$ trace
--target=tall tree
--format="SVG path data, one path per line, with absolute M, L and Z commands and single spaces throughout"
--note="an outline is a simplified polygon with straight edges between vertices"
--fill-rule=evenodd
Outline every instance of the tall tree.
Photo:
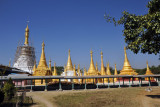
M 116 25 L 124 25 L 123 35 L 125 36 L 125 41 L 127 44 L 127 48 L 134 52 L 134 53 L 138 53 L 140 51 L 143 53 L 153 54 L 157 55 L 156 54 L 160 53 L 160 0 L 152 0 L 148 2 L 147 8 L 149 8 L 148 13 L 144 15 L 140 15 L 130 14 L 130 13 L 125 11 L 123 12 L 123 16 L 118 20 L 114 20 L 116 19 L 109 16 L 110 15 L 105 15 L 104 18 L 105 18 L 107 22 L 112 22 Z

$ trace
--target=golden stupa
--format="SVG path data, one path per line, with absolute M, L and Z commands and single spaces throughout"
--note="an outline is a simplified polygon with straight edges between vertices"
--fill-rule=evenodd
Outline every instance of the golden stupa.
M 111 75 L 111 73 L 109 63 L 106 65 L 106 73 L 107 75 Z M 109 78 L 109 82 L 112 82 L 114 80 L 111 78 Z
M 33 76 L 47 76 L 52 75 L 52 73 L 50 69 L 49 69 L 47 65 L 45 56 L 44 47 L 45 45 L 43 41 L 42 46 L 42 51 L 41 56 L 38 67 L 36 69 L 36 65 L 33 70 L 34 70 Z M 45 85 L 46 81 L 44 79 L 42 80 L 35 80 L 35 85 Z M 48 78 L 47 83 L 52 81 L 49 79 Z
M 80 68 L 80 64 L 78 64 L 78 69 L 77 70 L 78 76 L 82 76 L 82 74 Z M 82 83 L 82 79 L 78 79 L 79 83 Z
M 49 61 L 49 68 L 51 71 L 51 58 Z
M 115 70 L 114 75 L 118 75 L 116 65 L 115 63 Z M 117 78 L 114 78 L 114 82 L 118 81 L 117 80 Z
M 81 76 L 80 68 L 80 64 L 78 64 L 78 69 L 77 70 L 78 76 Z
M 92 50 L 90 51 L 91 59 L 90 66 L 88 70 L 88 74 L 87 72 L 88 76 L 93 76 L 97 75 L 97 72 L 94 65 L 93 58 L 93 54 Z M 89 79 L 86 81 L 90 82 L 93 82 L 93 79 Z
M 135 72 L 135 69 L 134 71 L 130 64 L 128 58 L 127 59 L 126 47 L 124 47 L 124 53 L 125 57 L 124 64 L 122 70 L 121 70 L 119 75 L 136 75 L 139 74 Z
M 145 75 L 153 75 L 152 71 L 150 70 L 148 65 L 148 61 L 146 62 L 147 66 L 146 73 Z M 149 78 L 148 77 L 144 79 L 147 81 L 149 80 Z M 150 80 L 155 80 L 153 79 L 155 78 L 151 77 L 150 76 Z
M 73 67 L 70 54 L 70 50 L 69 48 L 68 55 L 68 59 L 66 67 L 66 71 L 73 71 Z
M 57 76 L 56 63 L 54 63 L 54 71 L 52 73 L 53 76 Z M 60 80 L 57 79 L 52 79 L 53 82 L 58 81 Z
M 103 52 L 101 50 L 101 69 L 100 73 L 102 76 L 106 75 L 106 74 L 103 61 Z M 107 82 L 107 78 L 104 78 L 104 82 L 106 83 Z M 102 79 L 98 79 L 98 82 L 102 82 Z
M 97 75 L 101 75 L 101 74 L 98 69 L 98 65 L 96 61 L 96 67 Z
M 73 67 L 74 73 L 75 78 L 77 76 L 75 64 L 74 65 L 74 69 Z M 78 79 L 73 79 L 74 84 L 75 83 L 78 83 Z
M 100 70 L 101 75 L 106 75 L 106 74 L 103 61 L 103 52 L 101 50 L 101 72 Z

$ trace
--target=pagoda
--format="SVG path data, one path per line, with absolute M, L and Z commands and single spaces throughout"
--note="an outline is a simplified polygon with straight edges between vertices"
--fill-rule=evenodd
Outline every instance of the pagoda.
M 96 68 L 95 68 L 93 60 L 93 51 L 91 49 L 90 53 L 91 57 L 90 66 L 87 73 L 88 76 L 96 76 L 97 74 Z M 86 81 L 90 82 L 93 82 L 93 79 L 89 79 Z
M 148 65 L 148 61 L 146 62 L 147 66 L 147 67 L 145 75 L 153 75 L 152 71 L 150 70 Z M 149 79 L 147 76 L 145 79 L 147 82 Z M 154 80 L 153 76 L 152 78 L 151 76 L 150 79 L 150 80 Z
M 51 68 L 48 68 L 46 61 L 44 49 L 45 45 L 43 41 L 42 46 L 42 51 L 40 59 L 39 64 L 37 68 L 35 66 L 33 70 L 34 70 L 33 76 L 51 76 L 52 75 Z M 45 81 L 44 79 L 40 80 L 35 80 L 35 85 L 45 85 L 47 83 L 53 81 L 49 79 Z
M 28 24 L 25 30 L 25 40 L 24 45 L 20 46 L 17 47 L 16 55 L 15 56 L 14 60 L 13 67 L 17 68 L 25 72 L 27 72 L 31 74 L 32 74 L 32 70 L 34 65 L 35 57 L 35 48 L 29 44 L 29 39 L 28 41 L 29 37 L 29 31 Z
M 55 64 L 54 62 L 54 71 L 52 72 L 52 76 L 57 76 L 57 75 L 56 62 Z M 52 79 L 52 82 L 60 81 L 58 79 Z
M 121 70 L 119 75 L 136 75 L 139 74 L 135 72 L 135 69 L 134 71 L 130 64 L 128 58 L 127 59 L 126 47 L 124 47 L 124 57 L 125 55 L 124 64 L 122 70 Z
M 106 71 L 106 74 L 110 76 L 111 74 L 109 63 L 107 63 L 106 67 L 107 65 L 106 69 L 107 67 Z M 111 78 L 109 78 L 109 82 L 113 82 L 113 79 Z
M 100 73 L 102 76 L 106 75 L 106 74 L 103 61 L 103 52 L 101 50 L 101 69 Z M 105 82 L 107 82 L 107 78 L 104 78 L 103 82 L 107 83 Z M 103 79 L 98 79 L 98 82 L 102 82 L 102 80 Z
M 116 65 L 115 63 L 115 68 L 114 75 L 118 75 Z M 114 82 L 117 82 L 117 78 L 114 78 Z
M 76 76 L 74 75 L 78 76 L 78 73 L 75 71 L 74 70 L 72 63 L 70 52 L 70 49 L 68 52 L 68 59 L 67 64 L 64 69 L 64 72 L 60 75 L 63 76 Z M 69 82 L 71 82 L 71 79 L 66 80 Z M 75 67 L 75 69 L 76 69 L 76 68 Z

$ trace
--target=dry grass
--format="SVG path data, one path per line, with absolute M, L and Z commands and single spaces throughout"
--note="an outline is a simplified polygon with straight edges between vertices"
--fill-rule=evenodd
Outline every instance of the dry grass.
M 36 92 L 28 93 L 29 96 L 33 96 L 33 100 L 35 97 L 35 100 L 39 106 L 46 105 L 44 106 L 53 107 L 57 106 L 60 107 L 160 107 L 160 87 L 152 87 L 153 91 L 152 92 L 148 92 L 144 90 L 148 87 L 145 87 L 141 88 L 137 87 L 135 88 L 117 88 L 103 89 L 95 90 L 97 89 L 89 90 L 85 90 L 87 91 L 82 90 L 74 91 L 50 91 L 46 92 L 40 91 L 42 92 Z
M 133 105 L 133 107 L 136 107 L 140 105 L 140 104 L 136 98 L 138 94 L 141 90 L 133 88 L 131 89 L 126 88 L 124 89 L 111 89 L 105 90 L 91 91 L 87 91 L 76 93 L 72 93 L 61 95 L 54 97 L 55 102 L 61 107 L 101 107 L 105 106 L 116 107 L 122 107 L 126 106 L 127 107 Z

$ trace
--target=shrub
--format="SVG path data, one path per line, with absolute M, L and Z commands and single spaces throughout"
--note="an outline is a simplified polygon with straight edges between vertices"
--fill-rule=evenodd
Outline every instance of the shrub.
M 15 95 L 16 89 L 13 83 L 11 78 L 9 78 L 9 79 L 4 85 L 3 89 L 5 97 L 9 100 L 12 99 L 13 96 Z

